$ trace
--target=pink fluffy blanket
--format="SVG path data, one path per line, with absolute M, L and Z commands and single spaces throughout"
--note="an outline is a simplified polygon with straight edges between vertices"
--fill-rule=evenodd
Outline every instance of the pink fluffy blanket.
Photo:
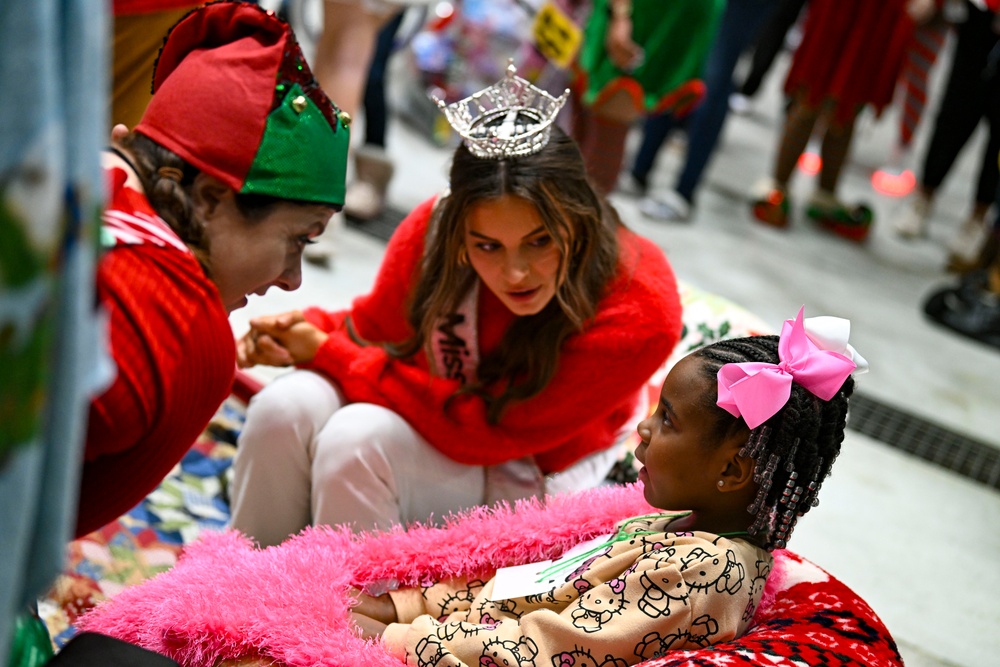
M 532 501 L 491 509 L 480 508 L 455 516 L 440 528 L 422 526 L 364 535 L 326 528 L 310 528 L 279 546 L 260 550 L 236 531 L 208 534 L 186 548 L 176 567 L 120 594 L 83 616 L 79 629 L 111 635 L 168 656 L 187 666 L 210 666 L 225 658 L 261 655 L 291 666 L 400 666 L 400 662 L 386 654 L 378 642 L 366 642 L 354 634 L 349 619 L 348 587 L 394 580 L 404 586 L 455 575 L 483 575 L 499 567 L 553 558 L 581 541 L 609 532 L 619 520 L 652 511 L 637 485 L 604 487 L 574 495 L 549 498 L 545 505 Z M 826 587 L 822 608 L 843 597 L 863 613 L 868 635 L 858 645 L 870 655 L 880 640 L 889 659 L 853 663 L 894 665 L 895 646 L 874 613 L 844 586 L 819 569 L 790 554 L 779 552 L 757 616 L 762 623 L 777 614 L 788 620 L 795 615 L 785 599 L 774 603 L 777 594 L 801 583 Z M 794 657 L 768 644 L 764 648 L 770 664 L 794 664 Z M 715 664 L 657 660 L 655 664 Z M 721 646 L 698 652 L 723 655 Z M 819 649 L 834 640 L 819 636 Z M 780 636 L 757 638 L 781 643 Z M 843 664 L 824 660 L 804 664 Z M 849 625 L 841 618 L 836 633 Z M 787 622 L 779 629 L 787 636 Z M 786 564 L 799 565 L 793 573 Z

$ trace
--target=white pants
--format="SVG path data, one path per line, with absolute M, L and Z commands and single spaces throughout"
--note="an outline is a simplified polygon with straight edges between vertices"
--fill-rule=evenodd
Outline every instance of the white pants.
M 275 379 L 251 400 L 237 449 L 231 493 L 232 525 L 264 546 L 277 544 L 310 524 L 323 525 L 350 524 L 354 530 L 366 530 L 419 521 L 437 523 L 449 514 L 484 503 L 489 495 L 486 480 L 492 468 L 465 465 L 452 460 L 435 449 L 399 415 L 383 407 L 363 403 L 347 404 L 338 388 L 322 376 L 309 371 L 295 371 Z M 600 485 L 617 458 L 617 447 L 612 446 L 544 479 L 544 493 L 551 494 L 575 491 Z

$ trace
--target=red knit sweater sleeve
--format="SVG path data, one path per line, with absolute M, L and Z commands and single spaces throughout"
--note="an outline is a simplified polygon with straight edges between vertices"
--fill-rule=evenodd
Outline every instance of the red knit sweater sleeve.
M 670 353 L 679 338 L 681 329 L 681 309 L 675 278 L 661 251 L 649 242 L 624 230 L 620 236 L 622 247 L 619 272 L 599 306 L 597 315 L 582 333 L 569 337 L 562 347 L 557 374 L 540 394 L 511 406 L 496 426 L 487 423 L 485 402 L 474 396 L 454 396 L 445 412 L 445 403 L 459 388 L 458 382 L 430 375 L 422 364 L 389 357 L 380 347 L 359 347 L 341 332 L 331 335 L 319 352 L 313 365 L 337 380 L 351 401 L 376 403 L 396 411 L 440 451 L 456 461 L 471 465 L 492 465 L 528 455 L 551 454 L 538 460 L 545 472 L 557 470 L 610 443 L 614 430 L 632 412 L 639 390 Z
M 110 349 L 118 372 L 112 387 L 91 402 L 81 488 L 77 535 L 84 534 L 125 513 L 156 487 L 193 444 L 231 388 L 235 366 L 235 349 L 231 327 L 215 286 L 206 278 L 194 257 L 172 249 L 138 246 L 111 250 L 99 263 L 97 280 L 98 296 L 110 315 Z

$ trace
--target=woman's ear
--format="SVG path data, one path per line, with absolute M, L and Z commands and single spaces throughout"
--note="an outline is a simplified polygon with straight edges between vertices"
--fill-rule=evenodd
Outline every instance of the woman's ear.
M 204 224 L 209 223 L 223 211 L 231 201 L 234 194 L 233 190 L 214 177 L 200 172 L 195 178 L 192 187 L 192 197 L 193 212 L 196 218 Z

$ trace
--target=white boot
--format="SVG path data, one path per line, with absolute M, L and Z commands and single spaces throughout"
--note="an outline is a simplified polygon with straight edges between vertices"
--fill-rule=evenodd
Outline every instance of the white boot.
M 355 174 L 354 180 L 348 184 L 345 196 L 344 213 L 352 218 L 367 221 L 378 217 L 384 210 L 388 185 L 393 175 L 394 167 L 384 148 L 366 145 L 354 152 Z

